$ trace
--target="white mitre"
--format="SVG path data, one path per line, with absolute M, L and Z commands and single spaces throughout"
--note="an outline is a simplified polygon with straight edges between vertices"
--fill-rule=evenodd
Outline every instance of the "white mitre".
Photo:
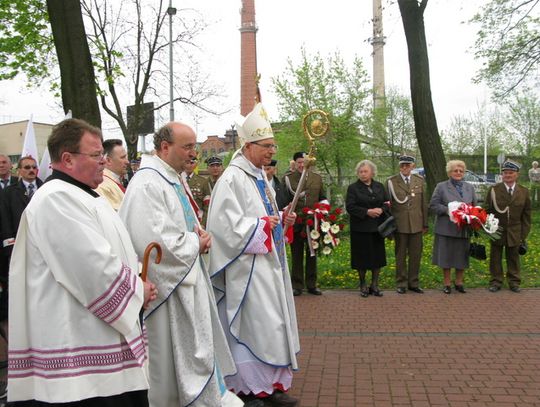
M 236 127 L 242 146 L 247 142 L 253 142 L 274 137 L 268 115 L 261 103 L 258 103 L 250 113 L 245 118 L 242 124 L 236 124 Z

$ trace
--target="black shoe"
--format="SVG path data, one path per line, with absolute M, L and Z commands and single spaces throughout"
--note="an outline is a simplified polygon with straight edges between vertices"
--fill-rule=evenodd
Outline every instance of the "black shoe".
M 515 293 L 517 293 L 521 292 L 521 290 L 519 286 L 514 286 L 510 287 L 510 290 Z
M 466 293 L 466 290 L 465 290 L 463 285 L 456 285 L 454 286 L 456 290 L 457 291 L 461 293 Z
M 288 395 L 286 392 L 276 391 L 268 397 L 264 399 L 264 405 L 266 406 L 268 405 L 274 407 L 295 407 L 298 403 L 298 399 Z
M 398 287 L 396 290 L 397 293 L 400 294 L 404 294 L 406 293 L 406 289 L 403 287 Z
M 374 296 L 378 297 L 382 297 L 383 295 L 383 293 L 377 288 L 379 287 L 370 287 L 369 292 Z
M 302 293 L 302 289 L 295 288 L 294 290 L 293 288 L 293 295 L 296 296 L 300 296 Z
M 422 289 L 419 287 L 408 287 L 409 291 L 412 291 L 419 294 L 423 294 L 424 293 L 423 289 Z
M 360 296 L 364 298 L 368 297 L 370 292 L 366 286 L 362 286 L 360 289 Z
M 500 290 L 500 287 L 498 286 L 491 285 L 493 286 L 490 286 L 488 290 L 493 293 L 494 293 Z
M 443 288 L 443 292 L 446 294 L 451 294 L 451 286 L 446 286 Z
M 307 292 L 313 295 L 322 295 L 322 291 L 319 288 L 315 287 L 316 288 L 311 288 L 307 290 Z
M 261 399 L 257 398 L 252 394 L 246 395 L 241 394 L 237 396 L 244 402 L 244 407 L 263 407 L 265 406 L 265 402 Z

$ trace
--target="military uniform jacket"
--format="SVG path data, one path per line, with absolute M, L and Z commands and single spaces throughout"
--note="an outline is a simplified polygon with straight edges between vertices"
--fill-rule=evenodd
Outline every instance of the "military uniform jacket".
M 493 244 L 514 247 L 525 241 L 530 231 L 531 225 L 531 203 L 529 190 L 521 185 L 515 184 L 515 190 L 511 196 L 508 194 L 507 189 L 504 183 L 499 183 L 488 190 L 486 198 L 487 211 L 494 214 L 499 220 L 499 224 L 502 228 L 502 235 L 500 239 L 494 241 Z M 492 189 L 494 192 L 496 202 L 493 202 L 493 198 Z
M 314 204 L 326 199 L 324 192 L 324 188 L 322 178 L 319 174 L 309 171 L 307 175 L 306 183 L 305 183 L 303 191 L 305 194 L 301 196 L 298 202 L 299 208 L 307 206 L 313 208 Z M 288 202 L 292 201 L 300 180 L 301 173 L 297 171 L 284 176 L 283 181 L 288 197 Z
M 418 233 L 428 226 L 428 207 L 424 180 L 421 176 L 411 173 L 408 186 L 404 181 L 400 173 L 389 178 L 386 184 L 391 203 L 391 213 L 395 218 L 398 232 L 407 234 Z
M 203 200 L 205 195 L 205 191 L 204 189 L 207 182 L 206 178 L 198 174 L 192 173 L 190 177 L 187 181 L 192 194 L 193 198 L 197 204 L 200 210 L 203 210 Z

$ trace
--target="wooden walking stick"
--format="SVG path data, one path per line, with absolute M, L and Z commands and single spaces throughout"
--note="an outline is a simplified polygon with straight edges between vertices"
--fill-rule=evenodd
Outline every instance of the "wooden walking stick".
M 316 150 L 315 141 L 325 136 L 330 128 L 329 123 L 328 114 L 321 110 L 316 109 L 308 112 L 303 118 L 302 122 L 304 134 L 310 144 L 308 156 L 304 157 L 304 168 L 302 173 L 291 204 L 289 206 L 288 213 L 294 212 L 301 194 L 302 194 L 309 168 L 316 161 L 315 154 Z M 285 224 L 284 235 L 287 231 L 289 226 Z
M 151 251 L 155 248 L 156 250 L 155 264 L 159 264 L 161 260 L 162 252 L 161 246 L 156 242 L 152 242 L 146 247 L 143 258 L 143 263 L 141 275 L 141 279 L 146 282 L 147 276 L 149 259 Z

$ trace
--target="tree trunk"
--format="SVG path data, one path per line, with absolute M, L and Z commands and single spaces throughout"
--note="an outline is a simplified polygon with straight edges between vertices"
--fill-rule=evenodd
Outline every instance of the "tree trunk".
M 63 107 L 66 114 L 71 109 L 73 117 L 83 119 L 95 126 L 101 127 L 101 120 L 99 106 L 97 98 L 95 79 L 93 66 L 86 35 L 79 0 L 47 0 L 47 7 L 61 74 L 61 88 Z
M 415 131 L 425 170 L 429 193 L 431 194 L 437 182 L 447 179 L 445 168 L 445 158 L 439 134 L 431 95 L 429 69 L 429 63 L 423 15 L 428 0 L 422 0 L 419 4 L 418 0 L 398 0 L 407 43 L 410 72 L 410 82 L 411 96 L 415 126 Z

